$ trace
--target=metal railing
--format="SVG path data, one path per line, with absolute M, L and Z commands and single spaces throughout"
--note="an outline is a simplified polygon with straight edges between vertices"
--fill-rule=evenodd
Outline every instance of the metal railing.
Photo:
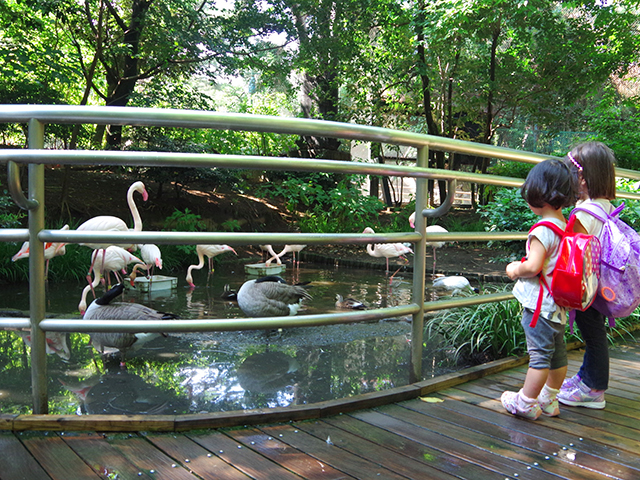
M 454 300 L 425 303 L 426 241 L 495 241 L 524 240 L 527 234 L 519 232 L 474 232 L 426 234 L 426 217 L 441 216 L 452 204 L 446 203 L 435 209 L 427 209 L 427 180 L 447 180 L 453 192 L 458 181 L 489 185 L 518 187 L 523 180 L 507 177 L 427 168 L 429 149 L 535 164 L 549 156 L 440 137 L 376 127 L 306 119 L 194 111 L 108 107 L 1 105 L 0 123 L 28 123 L 29 149 L 0 149 L 0 163 L 7 163 L 9 188 L 14 201 L 29 212 L 28 229 L 0 229 L 0 241 L 13 242 L 30 241 L 29 274 L 30 318 L 0 318 L 0 328 L 30 328 L 32 340 L 31 358 L 33 414 L 47 413 L 45 332 L 189 332 L 285 328 L 357 322 L 412 315 L 412 341 L 409 378 L 411 383 L 422 380 L 422 349 L 425 311 L 507 300 L 513 297 L 507 292 Z M 44 243 L 98 243 L 214 244 L 245 245 L 270 244 L 353 244 L 411 242 L 415 244 L 412 295 L 412 303 L 402 306 L 357 312 L 246 319 L 172 320 L 154 324 L 148 321 L 120 321 L 69 319 L 45 319 Z M 44 229 L 44 164 L 81 165 L 207 167 L 238 169 L 281 170 L 412 177 L 416 179 L 416 232 L 378 234 L 358 234 L 171 232 L 98 232 Z M 68 150 L 44 150 L 44 128 L 47 123 L 66 124 L 94 124 L 199 128 L 252 131 L 330 137 L 417 147 L 417 166 L 399 166 L 328 160 L 230 155 L 147 152 Z M 28 165 L 28 194 L 24 194 L 20 184 L 19 165 Z M 627 178 L 640 179 L 640 172 L 619 169 L 617 173 Z M 640 199 L 640 195 L 620 191 L 619 198 Z

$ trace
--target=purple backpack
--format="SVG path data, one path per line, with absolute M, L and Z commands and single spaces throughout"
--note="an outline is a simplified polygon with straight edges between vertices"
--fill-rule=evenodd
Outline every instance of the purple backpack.
M 624 206 L 624 202 L 609 214 L 599 205 L 591 203 L 577 207 L 572 211 L 572 216 L 578 211 L 585 211 L 603 223 L 602 231 L 599 237 L 601 244 L 601 270 L 597 297 L 592 306 L 608 318 L 610 325 L 614 326 L 613 319 L 629 316 L 640 304 L 640 235 L 618 217 Z

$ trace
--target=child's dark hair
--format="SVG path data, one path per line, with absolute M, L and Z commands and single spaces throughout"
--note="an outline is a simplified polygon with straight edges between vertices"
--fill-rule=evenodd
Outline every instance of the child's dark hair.
M 569 167 L 578 185 L 581 179 L 585 180 L 587 191 L 589 198 L 603 198 L 611 200 L 616 198 L 615 170 L 614 166 L 615 162 L 615 157 L 613 151 L 603 143 L 599 142 L 585 142 L 574 147 L 565 158 L 565 162 Z
M 573 180 L 568 167 L 563 161 L 556 159 L 547 159 L 537 164 L 529 173 L 521 189 L 522 198 L 530 205 L 537 208 L 542 208 L 546 203 L 556 209 L 573 205 L 576 198 Z

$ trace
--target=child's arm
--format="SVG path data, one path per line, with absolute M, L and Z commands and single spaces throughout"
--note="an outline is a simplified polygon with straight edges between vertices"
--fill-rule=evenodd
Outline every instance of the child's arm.
M 506 266 L 506 273 L 511 280 L 515 280 L 518 278 L 526 278 L 533 277 L 539 274 L 542 269 L 546 255 L 546 251 L 542 243 L 535 237 L 531 237 L 529 244 L 529 252 L 526 260 L 522 262 L 513 262 Z

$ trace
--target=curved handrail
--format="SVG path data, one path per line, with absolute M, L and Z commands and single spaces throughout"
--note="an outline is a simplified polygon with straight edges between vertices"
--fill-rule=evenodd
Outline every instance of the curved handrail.
M 12 161 L 8 161 L 7 166 L 7 171 L 8 187 L 13 201 L 21 208 L 25 210 L 31 210 L 36 208 L 39 206 L 39 202 L 35 200 L 31 200 L 27 198 L 22 191 L 20 176 L 19 165 Z
M 422 211 L 422 215 L 427 218 L 437 218 L 444 215 L 450 210 L 453 205 L 455 198 L 455 192 L 457 187 L 457 183 L 456 179 L 450 179 L 447 183 L 447 190 L 448 194 L 444 202 L 442 202 L 440 206 L 434 209 L 425 209 Z

